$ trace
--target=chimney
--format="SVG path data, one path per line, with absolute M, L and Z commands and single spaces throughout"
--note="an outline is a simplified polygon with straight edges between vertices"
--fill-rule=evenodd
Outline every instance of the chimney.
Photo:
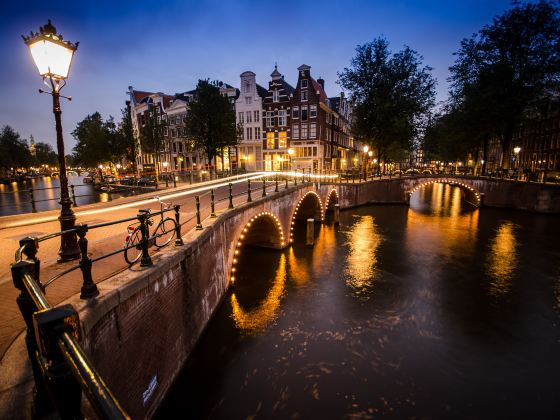
M 320 78 L 318 79 L 317 80 L 317 81 L 321 86 L 323 89 L 324 91 L 324 79 Z

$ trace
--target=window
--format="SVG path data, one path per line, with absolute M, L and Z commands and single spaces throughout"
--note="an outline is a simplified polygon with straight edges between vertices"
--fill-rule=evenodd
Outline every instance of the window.
M 286 148 L 287 142 L 287 133 L 284 131 L 278 133 L 278 147 L 281 148 Z
M 295 119 L 299 118 L 299 108 L 298 106 L 294 106 L 292 112 L 292 117 Z
M 164 127 L 163 133 L 164 131 L 164 136 L 168 136 L 168 127 Z
M 171 137 L 174 137 L 172 138 L 176 137 L 176 131 L 175 129 L 171 129 Z
M 299 124 L 294 124 L 292 127 L 292 138 L 295 139 L 299 139 Z
M 174 142 L 172 146 L 173 152 L 176 153 L 177 151 L 177 144 Z
M 260 140 L 261 138 L 261 131 L 260 127 L 256 127 L 255 130 L 255 140 Z
M 243 112 L 239 112 L 238 115 L 238 120 L 240 123 L 244 123 L 244 114 Z
M 180 115 L 177 115 L 176 118 L 176 124 L 180 124 L 181 123 L 181 119 Z
M 274 126 L 274 117 L 272 116 L 275 114 L 271 111 L 267 111 L 266 116 L 266 125 L 267 127 L 271 127 Z
M 301 87 L 303 88 L 307 88 L 308 86 L 308 80 L 306 79 L 302 79 L 301 82 Z
M 317 105 L 310 105 L 310 118 L 316 118 L 317 116 Z
M 250 91 L 250 83 L 247 82 L 245 85 L 245 93 L 249 93 Z
M 278 90 L 274 90 L 273 93 L 273 102 L 279 102 L 279 92 Z
M 258 123 L 260 119 L 259 116 L 260 118 L 260 111 L 254 111 L 254 121 Z
M 248 97 L 245 97 L 245 104 L 247 105 L 251 105 L 252 101 L 252 98 L 250 96 L 246 96 Z
M 308 111 L 307 106 L 301 108 L 301 120 L 303 121 L 307 121 L 308 119 Z
M 308 128 L 307 124 L 302 124 L 301 127 L 301 137 L 302 139 L 306 139 L 308 136 Z
M 179 152 L 182 153 L 183 151 L 183 143 L 181 143 L 183 142 L 179 143 Z
M 246 140 L 252 140 L 252 128 L 250 127 L 249 126 L 246 130 L 247 133 Z
M 302 91 L 301 94 L 301 100 L 303 101 L 307 101 L 308 99 L 308 92 L 306 91 Z
M 314 139 L 315 137 L 316 139 L 316 125 L 317 124 L 313 123 L 311 124 L 310 125 L 310 130 L 309 137 Z
M 251 123 L 252 121 L 252 115 L 251 111 L 247 111 L 246 114 L 246 121 L 247 123 Z
M 274 132 L 268 132 L 267 135 L 267 149 L 274 149 L 275 147 L 275 143 Z
M 279 110 L 278 113 L 278 125 L 281 126 L 286 126 L 287 124 L 287 111 L 285 110 Z

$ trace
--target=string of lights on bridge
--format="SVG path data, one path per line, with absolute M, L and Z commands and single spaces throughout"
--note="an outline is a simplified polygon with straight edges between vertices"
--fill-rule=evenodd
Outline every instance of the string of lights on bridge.
M 469 190 L 476 196 L 478 206 L 480 203 L 480 194 L 474 189 L 470 186 L 462 182 L 454 181 L 456 180 L 442 179 L 437 179 L 439 180 L 434 180 L 427 182 L 422 183 L 413 188 L 410 192 L 410 194 L 411 194 L 423 187 L 429 185 L 436 183 L 446 183 L 450 185 L 457 185 Z

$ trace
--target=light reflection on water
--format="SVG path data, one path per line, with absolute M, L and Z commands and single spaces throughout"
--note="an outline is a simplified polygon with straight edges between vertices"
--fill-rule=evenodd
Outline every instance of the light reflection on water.
M 305 224 L 296 229 L 294 246 L 278 254 L 269 250 L 250 250 L 237 265 L 237 286 L 219 310 L 156 418 L 167 418 L 182 412 L 192 418 L 343 418 L 560 418 L 560 405 L 556 402 L 560 344 L 560 267 L 560 223 L 552 217 L 490 209 L 477 209 L 462 202 L 459 188 L 436 183 L 413 194 L 410 206 L 372 206 L 341 213 L 340 227 L 317 225 L 315 248 L 305 247 Z
M 349 249 L 346 261 L 345 269 L 348 276 L 346 282 L 356 297 L 367 300 L 375 287 L 377 258 L 376 253 L 382 241 L 382 237 L 377 231 L 373 216 L 359 216 L 347 234 L 348 238 L 347 245 Z

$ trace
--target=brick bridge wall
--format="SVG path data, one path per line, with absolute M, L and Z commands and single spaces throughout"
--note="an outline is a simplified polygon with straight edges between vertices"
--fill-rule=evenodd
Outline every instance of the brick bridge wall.
M 278 249 L 289 244 L 292 220 L 298 208 L 312 209 L 318 218 L 322 209 L 312 207 L 320 200 L 323 212 L 331 198 L 337 197 L 342 209 L 369 203 L 406 203 L 408 193 L 423 183 L 433 181 L 433 177 L 418 177 L 377 181 L 360 184 L 330 184 L 297 186 L 265 198 L 259 198 L 219 215 L 205 224 L 203 231 L 193 231 L 184 237 L 185 246 L 164 249 L 153 257 L 154 266 L 147 268 L 136 267 L 99 284 L 101 297 L 85 302 L 75 298 L 70 301 L 80 312 L 83 331 L 82 344 L 96 367 L 128 413 L 134 418 L 149 417 L 154 413 L 172 382 L 184 364 L 211 317 L 224 296 L 231 280 L 231 269 L 236 249 L 248 224 L 267 217 L 270 223 L 258 226 L 271 226 L 276 239 L 270 243 Z M 502 205 L 526 209 L 560 213 L 560 187 L 541 185 L 539 189 L 530 184 L 500 183 L 462 177 L 462 182 L 485 194 L 485 202 L 490 205 Z

